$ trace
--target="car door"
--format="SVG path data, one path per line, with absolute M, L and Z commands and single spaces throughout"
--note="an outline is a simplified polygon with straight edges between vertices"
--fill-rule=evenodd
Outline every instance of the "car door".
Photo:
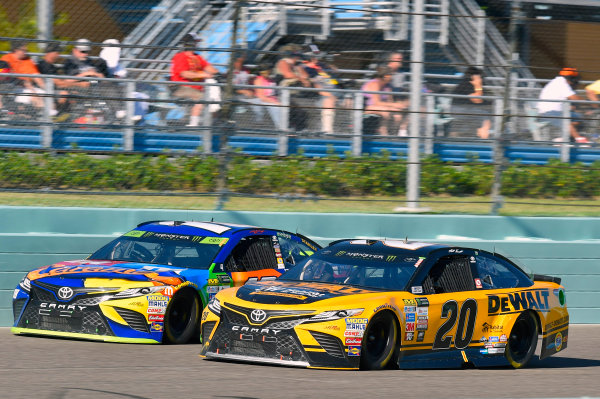
M 482 314 L 486 314 L 487 299 L 485 295 L 477 292 L 474 274 L 475 251 L 461 248 L 452 248 L 437 254 L 428 264 L 427 272 L 422 274 L 418 284 L 413 283 L 410 291 L 417 296 L 414 300 L 415 312 L 414 316 L 407 316 L 408 320 L 414 320 L 414 326 L 410 321 L 406 322 L 405 339 L 414 340 L 415 347 L 420 349 L 420 353 L 425 353 L 423 360 L 434 360 L 441 367 L 459 367 L 471 351 L 478 351 L 478 348 L 472 348 L 473 344 L 478 342 L 479 338 L 476 334 L 476 327 L 483 319 Z M 408 346 L 414 342 L 407 342 Z

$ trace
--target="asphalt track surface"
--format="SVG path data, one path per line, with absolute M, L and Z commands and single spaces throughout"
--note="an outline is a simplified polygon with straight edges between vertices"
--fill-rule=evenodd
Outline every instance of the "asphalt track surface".
M 0 328 L 0 398 L 72 399 L 83 398 L 116 399 L 237 398 L 412 398 L 416 399 L 441 398 L 555 398 L 600 397 L 600 325 L 575 325 L 570 327 L 568 348 L 557 355 L 541 361 L 536 359 L 527 369 L 496 368 L 453 370 L 428 370 L 344 371 L 316 370 L 233 363 L 204 360 L 198 356 L 199 344 L 177 346 L 118 344 L 33 337 L 13 336 L 8 328 Z

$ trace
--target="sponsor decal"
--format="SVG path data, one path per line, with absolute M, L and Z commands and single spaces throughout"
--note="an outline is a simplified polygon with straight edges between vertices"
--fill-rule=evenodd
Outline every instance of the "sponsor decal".
M 149 300 L 148 302 L 148 306 L 153 308 L 156 307 L 166 308 L 168 303 L 168 301 L 163 301 Z
M 422 342 L 424 340 L 425 332 L 426 331 L 418 331 L 417 333 L 417 337 L 416 341 L 418 342 Z
M 414 332 L 415 330 L 415 323 L 413 322 L 409 322 L 407 323 L 405 328 L 407 332 Z
M 424 257 L 420 257 L 414 265 L 415 268 L 420 266 L 421 264 L 425 259 Z
M 149 307 L 147 310 L 147 313 L 150 314 L 164 314 L 165 310 L 166 312 L 166 307 L 157 308 L 153 308 Z
M 405 335 L 405 341 L 412 341 L 414 338 L 414 332 L 406 332 Z
M 561 350 L 562 344 L 563 342 L 562 335 L 559 331 L 555 336 L 554 345 L 557 352 Z
M 148 320 L 151 321 L 155 321 L 160 322 L 164 321 L 164 315 L 162 314 L 151 314 L 148 316 Z
M 480 342 L 487 342 L 487 338 L 484 336 L 483 335 L 479 341 Z
M 253 229 L 255 230 L 250 230 L 249 233 L 252 234 L 262 234 L 266 231 L 265 230 L 259 229 Z
M 361 346 L 349 346 L 348 349 L 348 356 L 360 356 L 361 352 Z
M 12 299 L 16 299 L 20 290 L 17 287 L 15 290 L 14 288 Z
M 272 286 L 263 288 L 257 289 L 257 291 L 266 292 L 278 293 L 298 295 L 299 296 L 317 298 L 322 297 L 326 294 L 320 292 L 290 287 Z
M 484 322 L 482 326 L 482 332 L 486 333 L 487 332 L 502 332 L 504 329 L 503 325 L 492 325 L 486 322 Z
M 142 236 L 147 232 L 138 230 L 133 230 L 124 234 L 123 235 L 123 236 L 128 237 L 140 237 Z
M 489 342 L 499 342 L 499 337 L 497 336 L 490 336 L 488 339 Z
M 277 263 L 279 264 L 283 264 L 284 262 L 282 258 L 280 257 L 275 258 L 277 259 Z
M 549 290 L 530 290 L 500 295 L 488 295 L 488 314 L 505 313 L 509 313 L 526 309 L 547 310 L 549 309 L 548 299 L 549 295 Z
M 345 344 L 346 346 L 355 345 L 361 345 L 362 341 L 362 337 L 358 337 L 350 338 L 346 337 L 348 338 L 345 338 Z
M 368 318 L 345 318 L 346 325 L 347 324 L 367 324 L 368 322 Z
M 346 331 L 364 331 L 366 328 L 366 324 L 346 324 Z
M 216 293 L 218 292 L 220 287 L 218 286 L 207 286 L 206 291 L 208 293 Z
M 563 324 L 567 323 L 569 320 L 569 316 L 564 316 L 556 320 L 545 325 L 544 331 L 545 331 Z
M 151 325 L 151 331 L 158 332 L 162 332 L 163 330 L 163 323 L 155 322 L 154 321 Z
M 480 353 L 483 354 L 488 354 L 488 349 L 480 349 Z
M 487 351 L 488 354 L 502 354 L 505 352 L 505 348 L 498 348 L 494 347 L 492 348 L 488 348 Z
M 392 305 L 388 304 L 383 304 L 385 305 L 381 305 L 374 309 L 374 313 L 376 313 L 381 310 L 386 309 L 390 309 L 394 310 L 394 307 Z
M 416 311 L 416 306 L 405 306 L 404 309 L 404 313 L 415 313 Z
M 455 249 L 449 249 L 448 252 L 451 253 L 463 253 L 463 249 L 459 249 L 453 248 Z
M 477 289 L 481 289 L 483 288 L 482 284 L 481 279 L 477 278 L 474 279 L 475 285 L 475 286 Z
M 278 231 L 277 234 L 278 237 L 281 237 L 286 239 L 290 239 L 292 238 L 291 234 L 286 233 L 284 232 Z
M 403 299 L 404 304 L 407 306 L 416 306 L 417 304 L 416 300 L 414 299 Z
M 211 278 L 207 280 L 207 282 L 208 286 L 212 286 L 219 285 L 220 283 L 219 279 L 215 278 Z
M 504 334 L 502 334 L 499 338 L 499 342 L 507 342 L 507 336 Z
M 428 322 L 426 321 L 420 321 L 416 323 L 416 330 L 427 330 L 428 328 Z
M 471 256 L 470 259 L 470 263 L 476 263 L 476 260 L 474 256 Z
M 324 327 L 324 329 L 333 330 L 339 331 L 340 329 L 341 328 L 335 325 L 328 325 Z
M 207 244 L 223 246 L 225 244 L 226 244 L 229 239 L 230 238 L 220 237 L 206 237 L 199 241 L 200 244 Z
M 409 313 L 405 315 L 405 321 L 408 322 L 414 322 L 416 321 L 416 317 L 415 313 Z
M 163 290 L 163 294 L 168 297 L 172 297 L 172 296 L 174 293 L 174 288 L 172 286 L 168 286 Z
M 422 286 L 412 286 L 411 288 L 411 292 L 414 294 L 421 294 L 423 293 L 423 289 Z
M 201 319 L 201 321 L 205 321 L 208 316 L 209 312 L 207 311 L 203 311 Z
M 420 316 L 428 316 L 428 307 L 418 307 L 417 310 L 417 315 Z
M 388 262 L 392 262 L 396 260 L 397 258 L 397 256 L 393 255 L 388 255 L 385 260 Z
M 344 332 L 344 336 L 347 337 L 362 337 L 364 333 L 364 330 L 352 331 L 348 331 L 348 330 Z
M 182 283 L 175 286 L 175 290 L 178 290 L 184 287 L 188 286 L 192 287 L 196 289 L 198 288 L 197 284 L 194 283 L 189 281 L 186 281 Z
M 281 292 L 261 291 L 255 291 L 250 293 L 250 295 L 265 295 L 276 296 L 292 298 L 303 300 L 307 299 L 307 296 L 294 294 L 285 293 Z
M 429 306 L 429 302 L 427 298 L 416 298 L 417 306 L 421 307 L 424 306 Z
M 506 347 L 506 343 L 495 343 L 494 342 L 493 347 L 498 348 L 504 348 Z

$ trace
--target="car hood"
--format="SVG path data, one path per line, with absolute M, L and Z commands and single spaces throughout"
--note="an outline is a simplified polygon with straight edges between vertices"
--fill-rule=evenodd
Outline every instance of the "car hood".
M 121 279 L 136 281 L 155 281 L 170 285 L 177 285 L 186 281 L 178 274 L 184 270 L 161 265 L 142 263 L 111 261 L 85 260 L 76 260 L 61 262 L 48 266 L 41 267 L 28 273 L 27 277 L 32 281 L 50 277 L 64 277 L 74 279 L 94 278 Z
M 239 288 L 236 293 L 236 297 L 243 300 L 256 303 L 267 304 L 280 304 L 291 305 L 308 304 L 323 300 L 350 295 L 375 293 L 380 291 L 364 289 L 351 286 L 322 283 L 294 281 L 270 281 L 268 282 L 249 283 Z

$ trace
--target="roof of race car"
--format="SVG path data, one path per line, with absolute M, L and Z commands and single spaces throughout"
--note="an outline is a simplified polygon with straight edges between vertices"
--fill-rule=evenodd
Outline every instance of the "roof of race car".
M 135 230 L 149 231 L 163 233 L 192 235 L 203 236 L 207 235 L 230 236 L 238 232 L 251 229 L 272 230 L 249 225 L 244 225 L 228 223 L 189 221 L 147 221 L 139 224 Z
M 375 252 L 399 255 L 405 255 L 426 256 L 433 251 L 443 248 L 450 248 L 450 246 L 443 244 L 439 244 L 420 242 L 416 242 L 404 240 L 384 239 L 345 239 L 332 242 L 328 248 L 332 248 L 349 252 L 354 252 L 359 251 L 375 253 Z

